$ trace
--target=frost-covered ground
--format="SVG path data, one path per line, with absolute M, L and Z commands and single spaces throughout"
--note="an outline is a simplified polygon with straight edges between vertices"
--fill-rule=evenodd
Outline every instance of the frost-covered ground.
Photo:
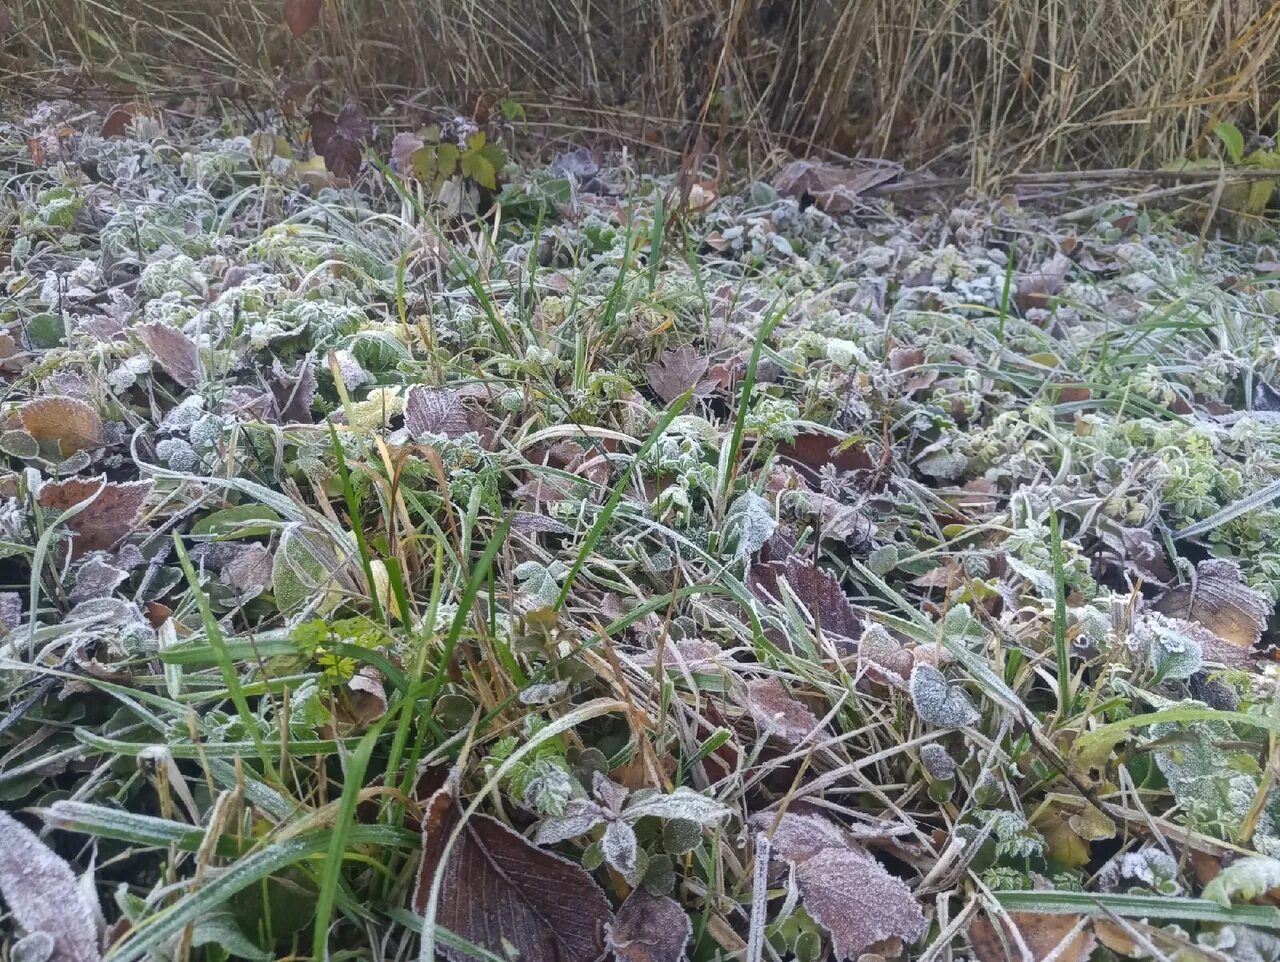
M 1117 200 L 1087 224 L 1008 204 L 960 200 L 907 216 L 885 199 L 809 196 L 762 182 L 686 188 L 585 149 L 518 166 L 519 134 L 457 125 L 395 139 L 354 114 L 246 132 L 235 121 L 128 110 L 104 117 L 53 102 L 0 129 L 6 200 L 0 213 L 0 699 L 0 862 L 10 958 L 238 957 L 459 958 L 650 962 L 894 957 L 1280 959 L 1280 835 L 1274 674 L 1266 657 L 1280 596 L 1280 287 L 1269 238 L 1231 244 Z

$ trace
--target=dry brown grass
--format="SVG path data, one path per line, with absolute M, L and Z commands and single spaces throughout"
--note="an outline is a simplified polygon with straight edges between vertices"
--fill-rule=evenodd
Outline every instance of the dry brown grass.
M 1160 163 L 1196 150 L 1216 121 L 1229 118 L 1245 129 L 1273 132 L 1280 76 L 1280 0 L 615 0 L 325 0 L 321 25 L 297 41 L 283 27 L 280 0 L 10 0 L 14 29 L 4 46 L 12 61 L 36 71 L 9 74 L 5 82 L 33 84 L 54 66 L 88 72 L 88 85 L 147 83 L 164 88 L 280 90 L 288 84 L 323 85 L 334 98 L 379 89 L 395 101 L 462 108 L 481 92 L 513 90 L 537 123 L 624 131 L 683 146 L 698 129 L 735 146 L 885 155 L 917 163 L 943 158 L 961 162 L 980 177 L 988 170 Z

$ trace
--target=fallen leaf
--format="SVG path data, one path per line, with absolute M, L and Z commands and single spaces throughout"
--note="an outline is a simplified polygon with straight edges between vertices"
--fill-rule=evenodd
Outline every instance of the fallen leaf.
M 290 371 L 286 371 L 278 360 L 273 362 L 273 381 L 269 386 L 275 402 L 275 412 L 279 423 L 312 423 L 311 406 L 317 390 L 314 367 L 309 358 L 304 358 Z
M 669 897 L 652 894 L 642 887 L 637 887 L 622 903 L 612 923 L 606 924 L 607 943 L 617 962 L 678 962 L 685 957 L 685 948 L 692 933 L 691 919 L 679 904 Z
M 112 106 L 105 119 L 99 135 L 104 138 L 123 137 L 128 133 L 128 129 L 134 118 L 140 115 L 154 117 L 159 116 L 153 109 L 137 103 L 129 103 Z
M 779 458 L 795 466 L 811 481 L 816 481 L 821 471 L 829 466 L 837 471 L 848 472 L 872 469 L 873 463 L 862 445 L 857 443 L 845 444 L 839 439 L 826 434 L 811 432 L 798 434 L 792 442 L 779 445 L 777 451 Z
M 127 572 L 103 560 L 100 556 L 87 559 L 77 570 L 75 583 L 68 597 L 72 604 L 92 599 L 108 597 L 127 577 Z
M 93 502 L 66 521 L 72 533 L 72 557 L 78 557 L 91 550 L 106 550 L 133 530 L 143 503 L 153 486 L 154 481 L 108 482 L 103 475 L 95 478 L 74 478 L 44 483 L 39 492 L 38 504 L 59 514 L 94 497 Z
M 198 380 L 199 363 L 196 345 L 181 331 L 170 325 L 158 322 L 143 326 L 138 329 L 139 336 L 164 371 L 182 387 L 192 387 Z
M 925 918 L 918 902 L 906 883 L 888 872 L 882 864 L 838 826 L 820 816 L 786 812 L 774 826 L 775 813 L 763 812 L 752 818 L 753 824 L 765 831 L 772 829 L 772 854 L 775 859 L 790 863 L 806 911 L 831 934 L 833 951 L 838 958 L 855 959 L 873 945 L 895 937 L 912 944 L 925 930 Z
M 803 558 L 791 557 L 784 561 L 753 565 L 748 574 L 748 587 L 757 598 L 765 602 L 781 603 L 780 581 L 785 581 L 799 601 L 807 607 L 814 623 L 824 633 L 851 648 L 853 642 L 861 633 L 861 621 L 854 612 L 838 581 L 830 574 Z
M 430 797 L 423 817 L 422 848 L 411 905 L 416 914 L 425 917 L 436 875 L 443 871 L 434 923 L 500 957 L 516 956 L 523 962 L 598 962 L 608 952 L 604 931 L 614 918 L 603 892 L 582 866 L 535 846 L 498 820 L 476 813 L 464 822 L 450 784 Z M 453 962 L 477 958 L 460 949 L 438 944 L 437 949 Z M 461 823 L 461 830 L 446 859 L 445 848 Z
M 882 625 L 872 624 L 867 627 L 858 644 L 858 664 L 872 681 L 905 690 L 915 662 L 912 652 L 906 648 Z
M 773 186 L 780 194 L 802 200 L 808 197 L 822 210 L 834 214 L 851 211 L 860 195 L 899 176 L 902 169 L 894 165 L 869 163 L 859 167 L 839 166 L 829 163 L 800 160 L 788 164 L 774 177 Z
M 1087 924 L 1077 931 L 1082 916 L 1065 914 L 1009 913 L 1007 920 L 1000 919 L 1000 933 L 988 913 L 980 912 L 969 925 L 968 937 L 979 962 L 1023 962 L 1023 956 L 1010 932 L 1010 922 L 1014 926 L 1030 953 L 1029 959 L 1040 960 L 1052 957 L 1058 962 L 1086 962 L 1096 944 L 1096 938 Z
M 818 720 L 807 707 L 788 693 L 780 680 L 775 677 L 751 680 L 746 685 L 745 704 L 762 735 L 772 733 L 792 745 L 796 745 L 817 728 Z
M 284 20 L 294 38 L 300 37 L 314 27 L 318 21 L 321 12 L 323 0 L 285 0 L 284 7 Z
M 714 382 L 701 380 L 709 368 L 709 359 L 701 356 L 691 347 L 683 346 L 675 350 L 664 352 L 659 362 L 646 367 L 650 385 L 663 401 L 670 404 L 687 391 L 693 390 L 698 394 L 708 394 L 714 387 Z
M 412 158 L 414 153 L 425 145 L 422 138 L 405 130 L 396 134 L 392 144 L 391 155 L 393 169 L 403 176 L 408 176 L 412 171 Z
M 1266 596 L 1245 585 L 1239 565 L 1228 559 L 1211 559 L 1198 563 L 1194 583 L 1173 587 L 1156 598 L 1152 605 L 1153 610 L 1173 617 L 1196 622 L 1231 644 L 1246 649 L 1256 646 L 1271 614 L 1272 606 Z
M 962 688 L 950 685 L 941 670 L 927 663 L 921 662 L 914 665 L 909 682 L 909 688 L 913 704 L 919 718 L 926 723 L 945 728 L 957 728 L 971 726 L 979 720 L 980 715 Z
M 87 403 L 77 398 L 62 396 L 47 396 L 27 401 L 19 410 L 19 418 L 29 434 L 38 440 L 54 442 L 63 457 L 78 451 L 98 446 L 102 440 L 102 422 L 95 409 Z
M 28 934 L 42 933 L 52 938 L 52 962 L 95 962 L 100 959 L 97 928 L 98 907 L 91 904 L 68 863 L 41 842 L 35 834 L 6 812 L 0 810 L 0 893 L 21 930 Z
M 437 389 L 416 385 L 409 388 L 406 396 L 404 414 L 405 426 L 413 437 L 420 438 L 425 435 L 443 435 L 449 438 L 457 438 L 467 433 L 470 429 L 466 411 L 463 406 L 461 397 L 455 390 Z
M 1056 252 L 1036 270 L 1018 275 L 1015 288 L 1015 302 L 1019 309 L 1025 311 L 1035 308 L 1044 308 L 1049 306 L 1051 297 L 1060 291 L 1072 266 L 1072 260 L 1061 252 Z

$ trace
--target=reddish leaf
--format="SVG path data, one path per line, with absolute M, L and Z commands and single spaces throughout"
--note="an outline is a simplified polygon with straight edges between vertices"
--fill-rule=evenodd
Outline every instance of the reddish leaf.
M 996 923 L 987 912 L 980 912 L 971 922 L 967 934 L 978 962 L 1021 962 L 1023 955 L 1011 931 L 1010 922 L 1033 959 L 1053 958 L 1059 962 L 1082 962 L 1089 958 L 1096 944 L 1093 931 L 1087 924 L 1079 928 L 1081 916 L 1066 914 L 1010 913 L 1006 919 L 999 919 L 1000 933 L 997 932 Z
M 157 322 L 139 328 L 139 336 L 165 372 L 182 387 L 192 387 L 198 380 L 199 361 L 196 345 L 181 331 L 167 324 Z
M 501 822 L 485 815 L 473 815 L 464 823 L 450 785 L 432 795 L 423 817 L 422 851 L 412 899 L 412 910 L 425 917 L 437 873 L 443 871 L 435 920 L 438 925 L 500 957 L 508 957 L 510 948 L 522 962 L 597 962 L 606 955 L 605 927 L 614 920 L 606 897 L 587 872 L 577 864 L 536 847 Z M 452 962 L 475 959 L 461 949 L 440 945 L 436 946 Z M 445 848 L 461 822 L 461 830 L 444 863 Z
M 792 443 L 780 445 L 777 450 L 779 457 L 795 466 L 811 480 L 816 480 L 820 471 L 828 465 L 838 471 L 848 472 L 872 469 L 873 463 L 862 445 L 856 443 L 845 446 L 840 440 L 829 435 L 820 433 L 804 433 L 798 435 Z
M 140 104 L 134 103 L 118 104 L 112 107 L 105 119 L 100 134 L 102 138 L 123 137 L 128 133 L 128 128 L 135 116 L 140 114 L 148 116 L 156 116 L 154 111 Z
M 816 567 L 809 561 L 794 556 L 783 561 L 754 565 L 748 573 L 748 587 L 757 598 L 767 602 L 780 602 L 782 597 L 779 582 L 786 581 L 794 594 L 808 609 L 815 624 L 820 626 L 823 633 L 851 645 L 861 632 L 861 623 L 836 579 L 825 571 Z
M 131 532 L 136 522 L 142 506 L 154 483 L 150 480 L 119 483 L 106 481 L 104 476 L 86 479 L 78 478 L 47 482 L 41 487 L 38 502 L 44 508 L 60 513 L 93 498 L 90 504 L 66 522 L 73 534 L 72 557 L 78 557 L 89 551 L 107 549 Z
M 300 37 L 314 27 L 318 21 L 322 7 L 322 0 L 285 0 L 284 7 L 284 20 L 294 38 Z
M 102 422 L 94 408 L 81 399 L 64 396 L 47 396 L 26 402 L 19 410 L 19 416 L 23 426 L 30 435 L 40 441 L 51 441 L 55 443 L 61 455 L 65 457 L 77 451 L 97 446 L 102 442 Z
M 461 437 L 470 430 L 468 419 L 459 394 L 453 390 L 428 388 L 420 385 L 409 387 L 405 401 L 404 419 L 406 427 L 415 438 L 430 434 L 441 435 L 451 438 Z
M 692 933 L 692 924 L 686 912 L 671 898 L 652 894 L 642 887 L 637 887 L 620 906 L 613 923 L 606 925 L 609 946 L 618 962 L 679 962 L 684 958 L 686 945 Z
M 818 725 L 817 719 L 807 707 L 788 693 L 780 680 L 774 677 L 749 681 L 746 686 L 745 704 L 761 733 L 771 733 L 793 745 L 797 744 L 812 732 Z
M 372 128 L 359 104 L 349 103 L 341 110 L 336 119 L 320 113 L 313 113 L 310 117 L 312 143 L 316 152 L 324 158 L 327 169 L 338 179 L 352 180 L 359 171 L 363 154 L 363 148 L 372 136 Z
M 709 368 L 709 360 L 701 356 L 690 347 L 685 346 L 673 351 L 665 351 L 659 363 L 648 365 L 646 369 L 651 386 L 658 395 L 669 404 L 686 392 L 692 389 L 699 394 L 709 393 L 714 387 L 714 382 L 701 380 Z

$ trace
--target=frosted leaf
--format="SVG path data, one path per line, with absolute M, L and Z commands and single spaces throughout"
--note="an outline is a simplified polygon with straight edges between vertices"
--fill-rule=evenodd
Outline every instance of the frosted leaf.
M 607 821 L 608 813 L 599 805 L 593 801 L 582 799 L 575 799 L 568 802 L 562 815 L 546 819 L 539 825 L 533 840 L 539 845 L 553 845 L 585 834 Z
M 831 934 L 833 951 L 838 958 L 856 959 L 871 945 L 894 937 L 913 943 L 925 929 L 925 918 L 909 887 L 901 880 L 892 875 L 872 856 L 849 849 L 829 848 L 796 866 L 796 878 L 807 912 Z
M 88 904 L 68 863 L 41 842 L 36 835 L 7 813 L 0 810 L 0 893 L 21 930 L 27 933 L 46 933 L 54 939 L 53 955 L 61 962 L 96 962 L 100 957 L 96 924 L 97 908 Z
M 1227 559 L 1210 559 L 1197 564 L 1195 583 L 1172 588 L 1157 598 L 1151 606 L 1157 611 L 1172 617 L 1196 622 L 1230 644 L 1247 649 L 1257 645 L 1271 613 L 1272 606 L 1267 596 L 1245 585 L 1239 564 Z
M 229 561 L 222 570 L 221 578 L 243 601 L 257 596 L 270 587 L 272 579 L 272 555 L 266 547 L 256 543 L 248 546 Z
M 1203 897 L 1229 907 L 1233 899 L 1245 901 L 1260 897 L 1272 889 L 1280 887 L 1280 860 L 1265 856 L 1249 856 L 1238 860 L 1225 867 L 1204 889 Z
M 52 935 L 47 932 L 36 932 L 19 939 L 13 943 L 10 955 L 11 962 L 50 962 L 55 946 L 55 941 Z
M 561 590 L 558 579 L 567 573 L 562 562 L 554 562 L 549 567 L 537 561 L 529 560 L 517 565 L 513 573 L 523 591 L 532 596 L 534 608 L 551 606 L 555 604 Z
M 613 820 L 608 823 L 602 841 L 602 852 L 607 863 L 625 877 L 635 872 L 637 859 L 637 841 L 635 833 L 629 824 L 621 820 Z
M 1188 621 L 1168 617 L 1153 611 L 1144 614 L 1136 620 L 1126 642 L 1130 649 L 1149 662 L 1157 678 L 1186 679 L 1200 671 L 1204 664 L 1204 645 L 1202 636 L 1205 629 Z
M 779 819 L 773 812 L 761 812 L 751 818 L 751 825 L 758 830 L 771 833 L 772 852 L 775 858 L 794 863 L 809 859 L 824 849 L 832 847 L 845 847 L 848 843 L 848 838 L 838 825 L 819 815 L 787 812 Z
M 1169 896 L 1181 895 L 1182 887 L 1178 881 L 1178 868 L 1176 860 L 1164 850 L 1156 847 L 1147 847 L 1137 851 L 1119 853 L 1106 863 L 1096 877 L 1102 891 L 1108 892 L 1157 894 Z
M 736 552 L 740 555 L 750 555 L 760 550 L 773 534 L 776 528 L 776 523 L 769 501 L 754 492 L 748 491 L 735 500 L 727 512 L 726 521 L 737 534 Z
M 675 818 L 696 822 L 705 826 L 714 825 L 731 814 L 731 810 L 719 802 L 687 787 L 680 786 L 668 794 L 647 790 L 635 793 L 625 811 L 626 818 L 631 821 L 648 816 L 670 819 Z
M 886 628 L 878 624 L 870 624 L 863 634 L 858 646 L 858 661 L 860 670 L 865 672 L 873 681 L 900 688 L 905 688 L 914 663 L 914 657 Z
M 926 770 L 934 778 L 946 781 L 954 778 L 956 773 L 956 764 L 954 760 L 944 747 L 936 743 L 930 743 L 921 747 L 920 752 L 921 761 Z
M 127 573 L 119 568 L 103 560 L 102 556 L 93 556 L 85 560 L 77 569 L 75 585 L 68 596 L 73 605 L 86 600 L 108 597 L 127 578 Z
M 195 343 L 181 331 L 170 325 L 158 322 L 136 328 L 138 335 L 163 370 L 180 386 L 190 389 L 199 379 L 199 364 L 198 351 Z
M 527 705 L 543 704 L 555 701 L 564 696 L 571 685 L 568 681 L 553 682 L 528 685 L 521 690 L 518 697 L 520 702 Z
M 1045 840 L 1036 829 L 1029 824 L 1024 816 L 1017 812 L 1006 810 L 979 810 L 974 813 L 976 818 L 990 827 L 992 835 L 996 841 L 996 851 L 998 855 L 1022 858 L 1031 858 L 1042 854 L 1045 850 Z
M 627 797 L 630 793 L 628 788 L 612 780 L 601 769 L 593 772 L 592 789 L 597 799 L 605 810 L 615 815 L 621 814 Z
M 16 592 L 0 592 L 0 635 L 3 629 L 11 630 L 21 625 L 23 614 L 23 605 L 21 595 Z
M 642 886 L 635 889 L 622 904 L 611 923 L 606 923 L 607 942 L 618 962 L 679 962 L 684 958 L 686 945 L 692 933 L 692 924 L 689 917 L 676 901 L 665 896 L 652 894 Z
M 945 728 L 967 727 L 976 723 L 981 717 L 965 692 L 957 687 L 952 687 L 939 669 L 927 663 L 915 664 L 909 684 L 912 701 L 918 716 L 924 722 Z
M 1197 937 L 1198 944 L 1207 948 L 1218 950 L 1223 956 L 1235 962 L 1278 962 L 1280 958 L 1280 937 L 1267 932 L 1232 923 L 1223 926 L 1217 931 L 1200 933 Z
M 746 685 L 745 704 L 761 733 L 772 733 L 792 745 L 798 744 L 818 726 L 818 720 L 806 706 L 789 694 L 779 679 L 772 677 L 750 681 Z
M 461 397 L 456 391 L 444 389 L 432 389 L 418 384 L 408 389 L 405 401 L 405 425 L 413 437 L 420 438 L 426 435 L 443 435 L 450 438 L 457 438 L 467 433 L 470 429 Z
M 709 367 L 709 360 L 699 355 L 693 348 L 686 346 L 670 351 L 665 351 L 658 363 L 648 365 L 646 369 L 650 384 L 656 394 L 669 404 L 686 392 L 692 390 L 698 395 L 706 395 L 714 386 L 714 382 L 702 380 Z

